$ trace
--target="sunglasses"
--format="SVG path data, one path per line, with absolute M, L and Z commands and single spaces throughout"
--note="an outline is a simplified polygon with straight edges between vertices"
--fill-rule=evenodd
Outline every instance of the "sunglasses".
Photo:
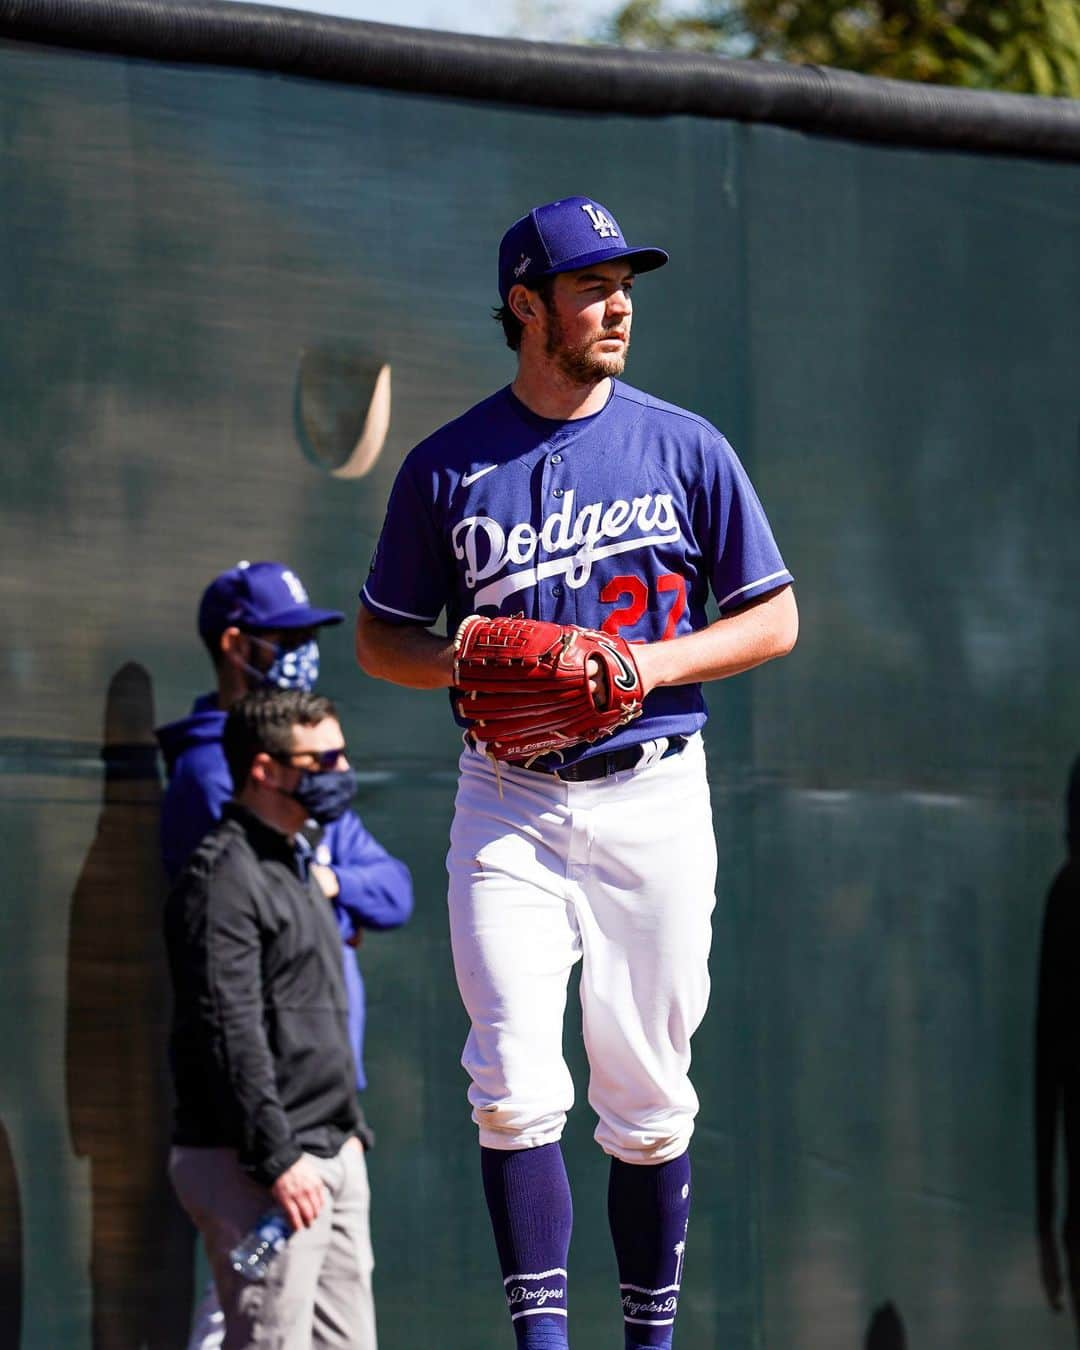
M 274 754 L 270 757 L 281 763 L 289 764 L 293 761 L 301 758 L 315 761 L 318 766 L 318 772 L 328 772 L 335 768 L 340 758 L 346 755 L 346 745 L 319 751 L 306 751 Z

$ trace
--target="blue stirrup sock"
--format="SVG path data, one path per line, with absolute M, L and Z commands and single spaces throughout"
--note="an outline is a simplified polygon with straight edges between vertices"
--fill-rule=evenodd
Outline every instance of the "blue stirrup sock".
M 686 1153 L 670 1161 L 656 1165 L 631 1165 L 612 1157 L 608 1197 L 608 1214 L 617 1261 L 624 1318 L 625 1350 L 670 1350 L 682 1276 L 691 1193 L 689 1157 Z
M 508 1151 L 480 1148 L 483 1183 L 504 1280 L 504 1288 L 518 1350 L 567 1350 L 567 1261 L 572 1223 L 572 1201 L 560 1144 L 554 1143 L 536 1148 Z

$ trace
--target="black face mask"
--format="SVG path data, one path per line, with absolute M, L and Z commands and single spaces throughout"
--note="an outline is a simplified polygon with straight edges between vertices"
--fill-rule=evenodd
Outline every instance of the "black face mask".
M 341 817 L 352 803 L 357 791 L 357 780 L 355 770 L 350 769 L 316 772 L 303 771 L 295 789 L 289 794 L 305 808 L 310 818 L 323 826 Z

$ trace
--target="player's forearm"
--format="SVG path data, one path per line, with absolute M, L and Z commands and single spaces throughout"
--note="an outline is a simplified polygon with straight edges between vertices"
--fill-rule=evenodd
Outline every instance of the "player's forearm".
M 693 634 L 667 641 L 648 644 L 635 652 L 646 690 L 663 685 L 688 684 L 730 677 L 788 653 L 794 645 L 798 634 L 798 612 L 790 586 L 761 599 Z
M 389 624 L 361 608 L 356 624 L 356 654 L 359 665 L 368 675 L 411 688 L 426 689 L 448 688 L 453 684 L 454 652 L 452 641 L 419 627 Z

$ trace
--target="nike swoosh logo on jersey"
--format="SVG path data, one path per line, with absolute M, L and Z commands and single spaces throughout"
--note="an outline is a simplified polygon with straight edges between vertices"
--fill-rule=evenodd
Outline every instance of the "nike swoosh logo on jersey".
M 467 487 L 480 478 L 494 470 L 499 465 L 490 465 L 471 473 L 463 474 L 461 480 L 461 486 Z

